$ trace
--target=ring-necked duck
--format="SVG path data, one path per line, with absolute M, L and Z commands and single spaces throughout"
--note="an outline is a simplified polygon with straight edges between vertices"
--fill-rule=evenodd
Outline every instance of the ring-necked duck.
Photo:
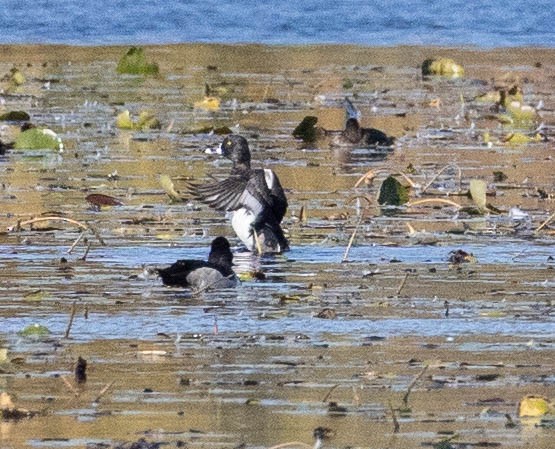
M 216 152 L 232 161 L 233 165 L 230 175 L 227 179 L 206 184 L 189 185 L 189 191 L 193 197 L 218 210 L 224 210 L 231 213 L 231 224 L 236 234 L 245 245 L 249 251 L 256 251 L 260 253 L 279 253 L 289 249 L 288 242 L 281 227 L 281 222 L 285 214 L 288 204 L 285 194 L 277 176 L 271 169 L 251 169 L 251 155 L 247 141 L 244 137 L 237 135 L 230 135 L 225 138 Z
M 212 241 L 208 261 L 196 260 L 179 260 L 167 268 L 156 270 L 160 276 L 164 284 L 170 286 L 189 287 L 196 291 L 201 291 L 214 288 L 229 288 L 238 285 L 238 279 L 232 268 L 233 257 L 228 240 L 224 237 L 217 237 Z
M 361 127 L 359 121 L 360 115 L 359 111 L 348 98 L 345 98 L 345 107 L 347 118 L 344 129 L 339 136 L 335 139 L 335 143 L 341 145 L 383 146 L 392 146 L 394 143 L 394 137 L 388 136 L 383 132 L 374 128 L 365 128 Z

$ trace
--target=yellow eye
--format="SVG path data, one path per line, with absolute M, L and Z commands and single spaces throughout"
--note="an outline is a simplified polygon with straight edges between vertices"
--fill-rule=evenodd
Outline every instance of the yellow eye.
M 231 146 L 232 144 L 232 143 L 229 139 L 226 143 L 227 146 Z

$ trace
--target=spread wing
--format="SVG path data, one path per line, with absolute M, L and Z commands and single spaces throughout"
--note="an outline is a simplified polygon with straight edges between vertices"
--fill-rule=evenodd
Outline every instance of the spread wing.
M 242 198 L 248 183 L 248 178 L 241 176 L 231 176 L 225 180 L 202 184 L 190 184 L 187 186 L 190 194 L 196 199 L 218 210 L 224 210 L 228 211 L 235 210 L 241 207 Z
M 235 174 L 224 180 L 205 184 L 190 184 L 187 188 L 194 198 L 218 210 L 232 211 L 241 208 L 245 208 L 251 211 L 257 216 L 264 214 L 272 213 L 279 224 L 285 214 L 287 207 L 287 201 L 283 190 L 276 175 L 270 170 L 257 169 L 244 173 Z

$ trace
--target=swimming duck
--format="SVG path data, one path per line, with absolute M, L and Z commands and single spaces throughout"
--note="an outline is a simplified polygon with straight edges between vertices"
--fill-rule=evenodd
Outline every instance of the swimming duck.
M 211 288 L 229 288 L 238 285 L 238 279 L 232 268 L 233 256 L 230 247 L 229 241 L 224 237 L 217 237 L 212 241 L 208 261 L 198 260 L 179 260 L 167 268 L 156 270 L 160 276 L 164 284 L 170 286 L 188 287 L 196 291 L 202 291 Z
M 234 163 L 230 174 L 227 179 L 206 184 L 189 185 L 189 191 L 193 197 L 218 210 L 225 210 L 231 214 L 231 224 L 236 234 L 249 251 L 256 251 L 260 253 L 280 253 L 289 249 L 288 242 L 281 227 L 281 222 L 288 206 L 285 194 L 277 176 L 271 169 L 251 169 L 251 155 L 247 141 L 243 136 L 233 134 L 224 138 L 216 153 L 229 159 Z
M 347 97 L 345 100 L 345 109 L 347 117 L 345 128 L 337 138 L 336 136 L 335 143 L 339 145 L 383 146 L 392 146 L 394 142 L 394 138 L 375 128 L 364 128 L 360 126 L 359 117 L 360 119 L 360 112 Z

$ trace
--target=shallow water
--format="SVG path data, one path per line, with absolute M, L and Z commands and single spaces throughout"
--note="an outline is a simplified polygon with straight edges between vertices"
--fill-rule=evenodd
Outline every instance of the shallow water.
M 553 131 L 555 99 L 550 82 L 555 72 L 555 53 L 548 51 L 483 52 L 457 51 L 452 55 L 464 62 L 468 76 L 462 80 L 422 80 L 417 66 L 433 49 L 367 49 L 355 47 L 260 47 L 178 46 L 147 48 L 147 55 L 161 64 L 162 76 L 150 79 L 114 75 L 115 65 L 124 48 L 2 47 L 1 73 L 18 64 L 30 80 L 16 92 L 2 96 L 6 108 L 28 110 L 34 122 L 54 129 L 66 144 L 63 154 L 9 150 L 0 160 L 0 271 L 0 348 L 8 351 L 7 360 L 0 360 L 0 388 L 15 396 L 18 406 L 45 413 L 21 422 L 0 422 L 0 446 L 61 448 L 135 441 L 142 437 L 174 447 L 266 447 L 294 440 L 312 444 L 312 429 L 324 425 L 336 432 L 327 447 L 409 447 L 432 444 L 456 433 L 455 448 L 488 443 L 510 448 L 550 448 L 554 430 L 516 418 L 517 402 L 528 393 L 554 396 L 553 302 L 555 286 L 553 225 L 533 232 L 552 212 L 553 199 L 540 199 L 537 188 L 554 194 L 553 141 L 511 147 L 500 140 L 509 131 L 487 116 L 488 108 L 472 98 L 490 87 L 489 79 L 513 69 L 523 77 L 527 102 L 544 101 L 543 117 L 549 134 Z M 184 180 L 226 175 L 230 165 L 205 154 L 203 149 L 217 145 L 222 137 L 196 131 L 204 126 L 228 126 L 250 138 L 254 161 L 274 168 L 286 189 L 290 205 L 284 224 L 292 247 L 285 255 L 257 257 L 242 251 L 224 216 L 193 202 L 171 203 L 158 182 L 159 174 L 171 175 L 177 190 L 184 190 Z M 238 273 L 264 272 L 264 281 L 245 280 L 239 288 L 201 294 L 165 287 L 143 268 L 168 264 L 180 258 L 205 258 L 212 237 L 225 234 L 233 245 Z M 448 163 L 461 168 L 444 171 L 419 199 L 437 197 L 471 205 L 465 194 L 471 178 L 485 179 L 500 214 L 475 217 L 438 203 L 387 213 L 375 205 L 380 183 L 388 174 L 415 168 L 411 176 L 422 188 Z M 364 149 L 331 149 L 326 141 L 308 146 L 292 139 L 291 132 L 305 115 L 317 115 L 323 127 L 338 130 L 344 123 L 344 96 L 353 97 L 366 123 L 399 137 L 393 151 L 371 154 Z M 89 253 L 82 241 L 68 252 L 80 233 L 70 224 L 56 221 L 8 232 L 19 221 L 55 213 L 91 224 L 106 244 L 88 233 Z M 127 107 L 135 117 L 141 109 L 153 110 L 164 124 L 161 131 L 133 132 L 115 129 L 115 115 Z M 217 113 L 194 109 L 193 103 L 203 98 L 205 82 L 231 88 Z M 119 198 L 125 205 L 93 211 L 84 198 L 90 193 L 103 193 Z M 88 382 L 82 387 L 73 385 L 72 372 L 78 355 L 89 361 Z M 23 338 L 18 331 L 36 322 L 49 328 L 50 336 L 40 339 Z M 448 255 L 459 248 L 475 255 L 476 262 L 452 266 Z M 404 416 L 401 398 L 426 365 L 426 374 L 416 383 Z M 355 189 L 354 185 L 370 168 L 376 172 L 376 182 Z M 17 124 L 3 124 L 0 137 L 5 142 L 17 132 Z M 510 218 L 510 208 L 519 206 L 525 219 Z M 392 406 L 400 422 L 400 433 L 393 433 Z M 494 143 L 489 149 L 480 139 L 487 129 Z M 509 177 L 501 183 L 492 178 L 498 169 Z M 517 422 L 516 428 L 505 428 L 507 413 Z M 319 318 L 320 311 L 334 310 L 333 319 Z M 443 101 L 440 109 L 429 105 L 436 97 Z M 346 256 L 349 239 L 356 227 L 357 234 Z M 305 223 L 299 219 L 301 206 L 308 212 Z M 344 409 L 334 410 L 328 402 L 335 401 Z M 115 383 L 95 402 L 103 387 Z

